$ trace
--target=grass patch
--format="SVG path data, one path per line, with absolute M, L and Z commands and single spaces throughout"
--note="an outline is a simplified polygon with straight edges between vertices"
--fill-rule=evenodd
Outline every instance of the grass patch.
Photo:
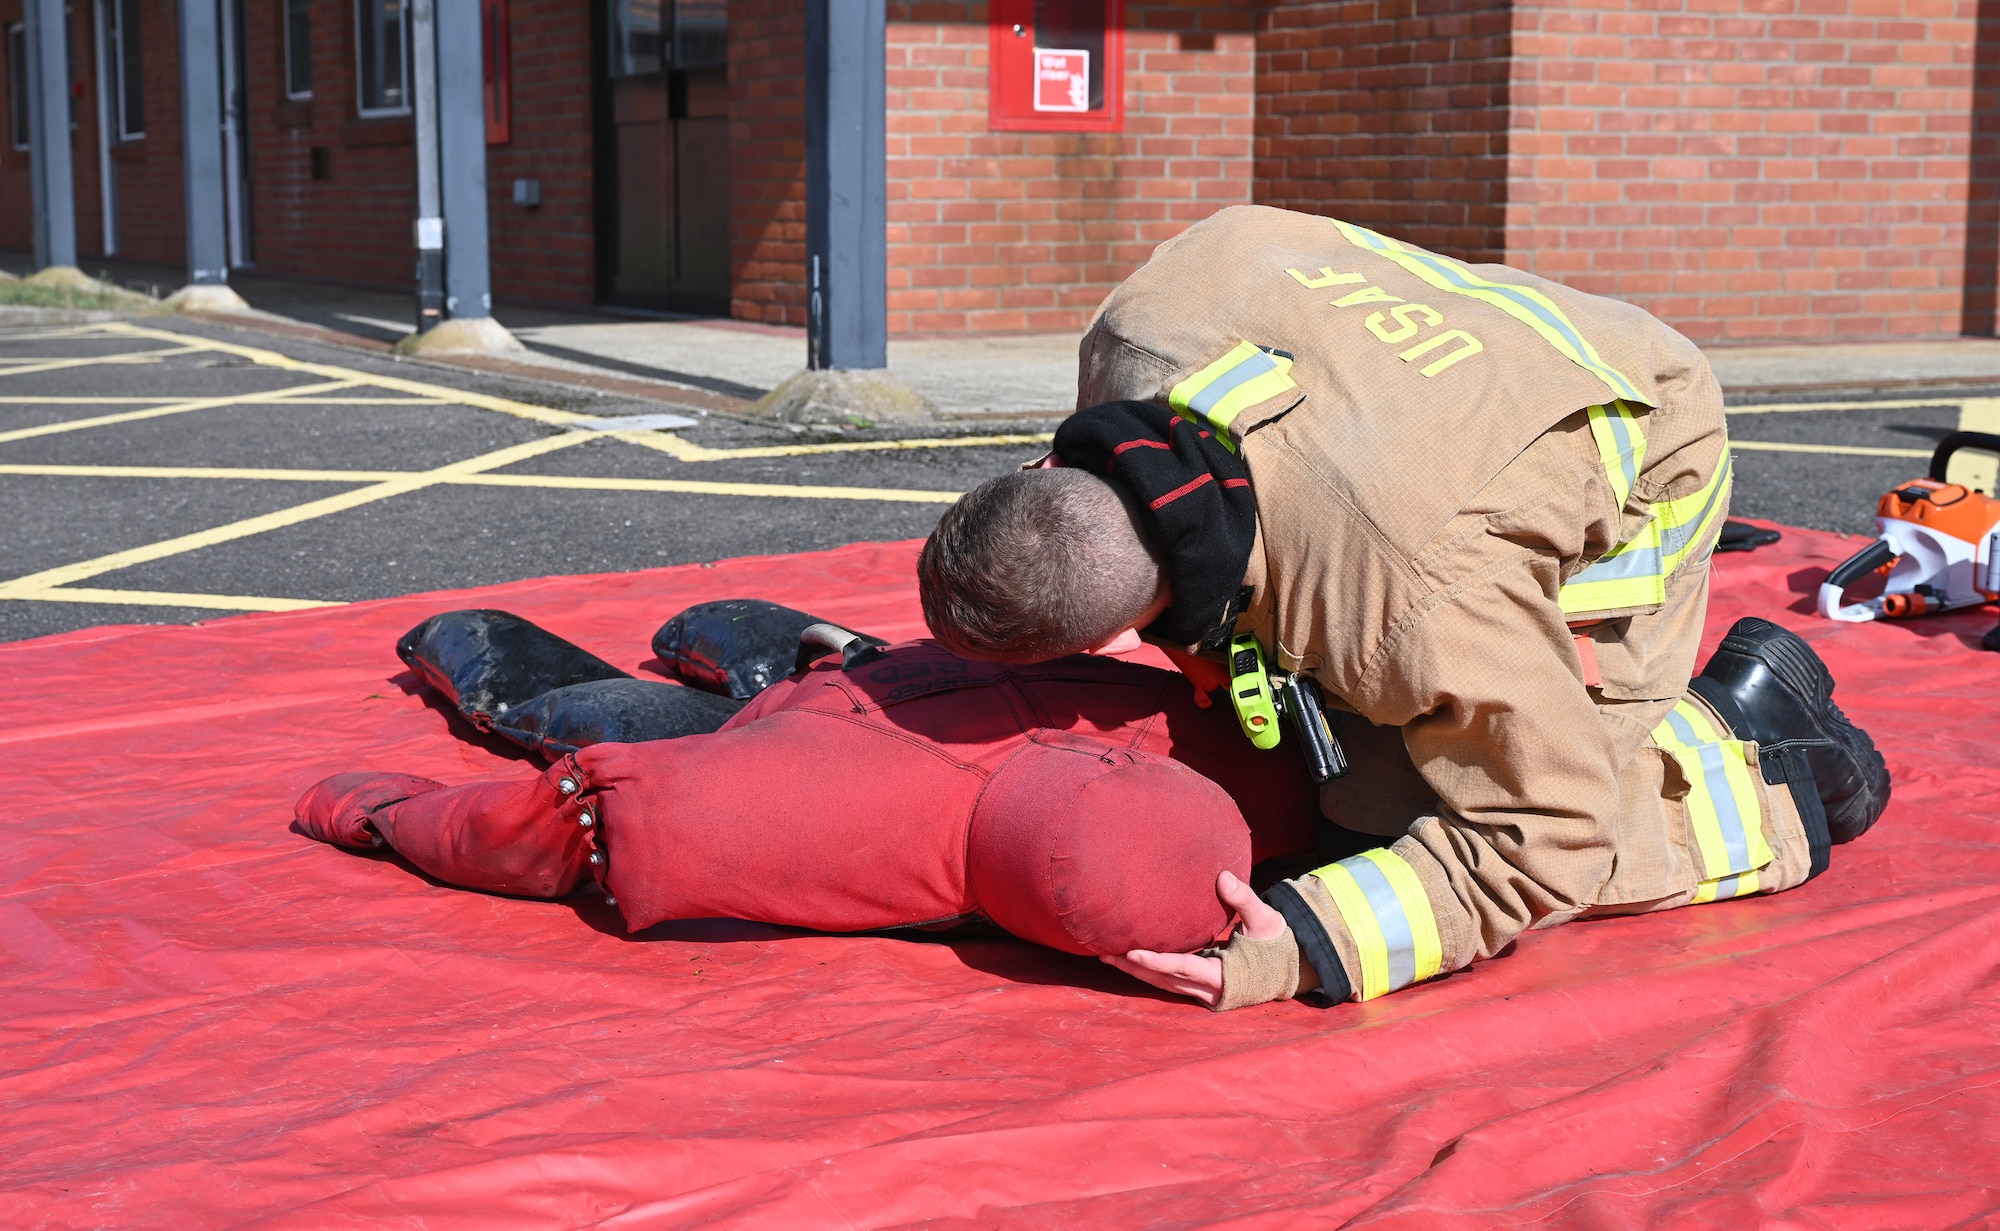
M 67 285 L 54 285 L 19 279 L 0 279 L 0 305 L 98 311 L 135 312 L 166 312 L 165 305 L 150 297 L 102 282 L 90 289 Z

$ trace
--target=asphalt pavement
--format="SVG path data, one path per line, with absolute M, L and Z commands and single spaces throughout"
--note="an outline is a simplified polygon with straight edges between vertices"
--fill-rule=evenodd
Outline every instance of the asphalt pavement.
M 625 570 L 924 536 L 955 494 L 1038 453 L 1051 422 L 962 423 L 921 435 L 860 431 L 802 433 L 647 397 L 430 363 L 166 316 L 86 325 L 0 329 L 0 636 L 7 641 L 105 624 L 207 621 L 241 611 L 280 610 L 559 574 Z M 1908 392 L 1759 395 L 1733 409 L 1737 515 L 1867 534 L 1877 495 L 1922 472 L 1937 440 L 1963 426 L 2000 427 L 2000 387 Z

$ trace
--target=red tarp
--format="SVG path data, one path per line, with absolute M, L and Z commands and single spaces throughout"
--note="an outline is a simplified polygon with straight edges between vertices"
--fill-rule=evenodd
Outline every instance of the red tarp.
M 505 606 L 634 669 L 656 624 L 689 602 L 763 596 L 894 637 L 918 633 L 909 544 L 516 585 L 185 627 L 101 629 L 0 647 L 0 743 L 8 754 L 0 925 L 0 1223 L 22 1226 L 1123 1226 L 1143 1225 L 1496 1227 L 1539 1220 L 1574 1226 L 1936 1227 L 1991 1218 L 2000 1199 L 2000 1026 L 1993 969 L 2000 956 L 2000 776 L 1992 765 L 2000 658 L 1976 650 L 1988 613 L 1906 624 L 1830 625 L 1808 615 L 1808 593 L 1859 541 L 1794 530 L 1777 548 L 1719 559 L 1710 641 L 1743 613 L 1775 614 L 1813 640 L 1841 680 L 1840 701 L 1882 743 L 1897 784 L 1889 815 L 1812 885 L 1781 895 L 1533 933 L 1501 960 L 1365 1006 L 1274 1005 L 1221 1015 L 1150 993 L 1106 968 L 1010 942 L 931 943 L 806 935 L 730 922 L 673 925 L 626 938 L 606 907 L 500 899 L 431 885 L 393 862 L 357 857 L 286 832 L 293 797 L 324 773 L 388 767 L 453 781 L 529 768 L 462 740 L 403 678 L 391 640 L 424 616 L 453 606 Z

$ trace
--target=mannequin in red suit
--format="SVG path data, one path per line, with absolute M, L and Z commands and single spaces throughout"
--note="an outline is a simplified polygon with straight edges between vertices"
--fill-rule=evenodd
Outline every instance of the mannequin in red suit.
M 299 800 L 297 828 L 312 837 L 360 850 L 386 844 L 431 876 L 459 886 L 524 896 L 561 897 L 594 880 L 634 931 L 667 919 L 730 917 L 831 931 L 859 931 L 987 919 L 1019 937 L 1073 953 L 1188 952 L 1225 935 L 1231 919 L 1215 888 L 1223 871 L 1247 881 L 1252 863 L 1311 851 L 1318 817 L 1313 788 L 1289 744 L 1265 753 L 1249 747 L 1226 709 L 1202 709 L 1183 675 L 1083 654 L 1032 667 L 968 661 L 927 640 L 895 645 L 848 669 L 830 660 L 769 687 L 715 733 L 637 744 L 596 743 L 563 757 L 538 777 L 455 786 L 397 774 L 347 773 L 321 782 Z

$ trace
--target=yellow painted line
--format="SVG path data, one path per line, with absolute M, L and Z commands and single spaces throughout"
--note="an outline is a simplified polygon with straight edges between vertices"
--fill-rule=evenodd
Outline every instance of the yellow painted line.
M 31 464 L 0 464 L 0 475 L 87 478 L 133 478 L 378 483 L 422 479 L 428 484 L 566 490 L 598 490 L 821 499 L 882 500 L 895 502 L 950 503 L 960 497 L 958 492 L 915 489 L 718 482 L 617 477 L 479 473 L 434 477 L 437 472 L 140 466 Z
M 839 442 L 730 449 L 713 449 L 693 443 L 669 432 L 614 432 L 617 439 L 665 452 L 685 462 L 801 456 L 855 452 L 1037 444 L 1051 442 L 1052 433 L 1043 433 L 912 439 L 868 442 Z
M 341 380 L 298 387 L 292 390 L 262 391 L 246 394 L 195 399 L 151 408 L 56 422 L 0 432 L 0 443 L 103 426 L 247 403 L 274 403 L 284 401 L 288 393 L 319 393 L 352 387 L 352 382 Z
M 1047 443 L 1053 438 L 1048 432 L 864 442 L 839 442 L 726 449 L 706 448 L 665 431 L 610 432 L 617 439 L 661 451 L 687 462 L 814 455 L 853 452 Z M 375 375 L 335 365 L 307 363 L 267 349 L 220 342 L 206 342 L 203 348 L 236 355 L 264 365 L 412 394 L 446 403 L 487 409 L 551 424 L 565 425 L 602 417 L 563 411 L 418 381 Z M 104 334 L 183 341 L 185 336 L 122 322 L 108 322 L 96 327 Z
M 99 465 L 19 464 L 0 464 L 0 475 L 108 478 L 200 479 L 361 483 L 382 482 L 419 476 L 421 471 L 329 470 L 254 468 Z
M 1899 399 L 1863 402 L 1823 402 L 1776 403 L 1725 407 L 1728 415 L 1778 413 L 1853 411 L 1961 407 L 1969 403 L 1999 401 L 2000 399 L 1947 396 L 1928 398 Z
M 1930 459 L 1933 450 L 1924 450 L 1757 441 L 1730 438 L 1730 449 L 1740 450 L 1878 457 L 1913 458 Z
M 591 438 L 589 433 L 555 435 L 495 451 L 432 470 L 417 472 L 288 508 L 138 547 L 31 574 L 0 584 L 0 598 L 32 597 L 38 593 L 107 573 L 304 522 L 434 485 L 450 478 L 508 465 L 570 446 Z
M 45 590 L 8 594 L 8 598 L 25 601 L 38 601 L 204 608 L 217 610 L 275 612 L 344 605 L 338 602 L 267 597 L 86 588 L 53 588 Z
M 186 400 L 190 395 L 179 394 L 148 397 L 125 396 L 72 397 L 0 396 L 0 405 L 120 405 L 129 404 L 144 405 L 159 404 Z M 363 405 L 428 406 L 453 404 L 443 399 L 412 397 L 293 397 L 285 390 L 271 390 L 264 393 L 294 404 L 327 405 Z
M 150 365 L 165 357 L 196 353 L 208 348 L 202 347 L 186 346 L 162 351 L 136 352 L 94 357 L 39 360 L 11 365 L 0 363 L 0 377 L 29 374 L 91 366 L 119 366 Z
M 444 480 L 451 485 L 499 486 L 520 488 L 657 492 L 730 496 L 780 497 L 928 503 L 953 503 L 963 493 L 946 491 L 834 486 L 744 483 L 598 477 L 507 474 L 480 474 Z
M 205 339 L 202 349 L 235 355 L 261 365 L 430 397 L 550 424 L 564 425 L 601 416 L 575 413 L 448 387 L 390 376 L 371 374 L 335 365 L 306 362 L 267 349 Z M 126 322 L 106 322 L 100 328 L 108 334 L 185 342 L 185 335 L 142 327 Z

